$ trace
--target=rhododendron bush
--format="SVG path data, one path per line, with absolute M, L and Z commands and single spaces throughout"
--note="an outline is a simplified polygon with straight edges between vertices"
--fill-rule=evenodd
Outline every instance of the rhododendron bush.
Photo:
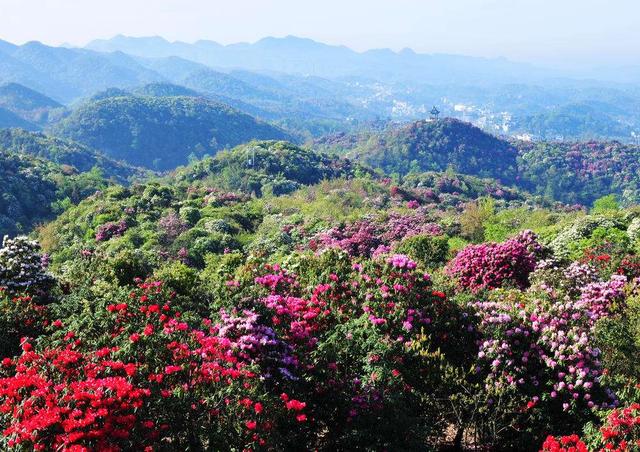
M 460 287 L 474 291 L 499 288 L 506 284 L 510 284 L 522 288 L 528 286 L 528 276 L 535 269 L 537 260 L 541 253 L 542 248 L 533 232 L 525 231 L 503 243 L 489 243 L 477 245 L 470 245 L 463 249 L 447 267 L 447 272 L 457 279 Z

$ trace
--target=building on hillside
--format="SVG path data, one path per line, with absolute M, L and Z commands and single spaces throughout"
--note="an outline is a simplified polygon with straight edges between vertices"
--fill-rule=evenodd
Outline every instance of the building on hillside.
M 430 112 L 430 119 L 433 121 L 437 121 L 439 117 L 440 112 L 435 105 Z

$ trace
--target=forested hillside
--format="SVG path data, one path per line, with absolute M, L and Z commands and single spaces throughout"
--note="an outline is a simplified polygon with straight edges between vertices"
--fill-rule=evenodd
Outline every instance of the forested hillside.
M 640 146 L 613 141 L 609 142 L 596 141 L 580 142 L 547 141 L 535 142 L 511 140 L 490 135 L 468 123 L 447 118 L 435 121 L 421 121 L 380 131 L 331 135 L 315 140 L 313 145 L 324 151 L 344 155 L 388 172 L 402 175 L 429 170 L 441 171 L 450 168 L 460 173 L 494 178 L 508 186 L 513 186 L 566 203 L 589 205 L 602 196 L 615 193 L 626 206 L 640 202 L 639 179 Z
M 27 122 L 33 127 L 41 127 L 58 118 L 64 113 L 64 107 L 60 103 L 38 92 L 16 83 L 10 83 L 0 86 L 0 107 L 12 112 Z M 19 124 L 14 124 L 13 127 L 23 127 Z
M 514 180 L 517 170 L 516 166 L 517 152 L 510 144 L 486 133 L 475 127 L 454 119 L 445 119 L 441 121 L 420 121 L 379 134 L 364 135 L 359 143 L 346 154 L 375 167 L 380 168 L 388 173 L 406 174 L 410 172 L 431 171 L 443 171 L 450 167 L 457 172 L 484 177 L 490 177 L 503 181 L 510 182 Z
M 169 177 L 182 181 L 201 181 L 202 185 L 212 181 L 218 187 L 260 196 L 264 193 L 280 195 L 292 192 L 304 185 L 315 184 L 323 180 L 372 174 L 370 169 L 353 163 L 346 159 L 324 155 L 307 148 L 302 148 L 286 142 L 265 141 L 261 142 L 255 141 L 204 159 L 177 171 Z
M 85 103 L 54 128 L 53 132 L 101 150 L 108 156 L 147 168 L 165 170 L 187 163 L 190 155 L 199 158 L 253 139 L 288 139 L 289 135 L 284 131 L 224 105 L 201 98 L 178 96 L 170 97 L 122 96 L 110 97 Z
M 639 204 L 640 200 L 640 146 L 623 144 L 619 142 L 589 142 L 518 143 L 521 158 L 520 169 L 522 186 L 528 190 L 570 203 L 590 204 L 599 197 L 614 193 L 627 205 Z
M 30 232 L 35 226 L 50 220 L 58 213 L 108 185 L 99 170 L 80 173 L 70 166 L 62 166 L 27 155 L 4 151 L 0 147 L 0 185 L 2 189 L 2 197 L 0 201 L 0 236 L 9 235 L 13 236 Z
M 142 179 L 148 171 L 112 159 L 84 145 L 70 140 L 18 129 L 0 129 L 0 149 L 17 153 L 27 154 L 39 157 L 61 165 L 72 167 L 79 172 L 87 172 L 95 168 L 101 171 L 104 177 L 108 179 L 112 178 L 122 184 L 127 184 L 133 179 Z

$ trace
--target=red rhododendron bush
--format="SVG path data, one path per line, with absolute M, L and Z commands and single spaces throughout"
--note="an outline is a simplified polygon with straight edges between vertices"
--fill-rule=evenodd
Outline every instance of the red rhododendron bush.
M 23 339 L 23 354 L 14 360 L 7 358 L 3 363 L 3 372 L 9 376 L 0 380 L 0 393 L 3 402 L 2 411 L 9 425 L 4 434 L 9 438 L 8 446 L 19 445 L 48 450 L 83 446 L 100 450 L 124 450 L 159 445 L 168 440 L 175 444 L 196 442 L 200 425 L 223 423 L 217 419 L 227 419 L 227 435 L 234 436 L 232 425 L 236 425 L 239 435 L 249 441 L 260 441 L 241 429 L 243 406 L 241 402 L 257 378 L 250 365 L 235 355 L 228 340 L 218 335 L 216 326 L 204 321 L 200 330 L 181 320 L 181 315 L 170 306 L 170 297 L 162 289 L 161 282 L 144 283 L 121 303 L 107 305 L 102 313 L 97 313 L 105 329 L 104 337 L 94 339 L 66 328 L 63 320 L 54 321 L 52 327 L 61 331 L 53 334 L 54 342 L 38 351 L 27 338 Z M 176 430 L 182 433 L 174 437 Z

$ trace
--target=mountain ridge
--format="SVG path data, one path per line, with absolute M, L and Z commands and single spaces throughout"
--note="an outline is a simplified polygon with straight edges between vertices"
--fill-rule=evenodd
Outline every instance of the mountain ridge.
M 171 42 L 159 37 L 128 37 L 120 35 L 115 38 L 90 41 L 84 48 L 105 52 L 120 50 L 130 54 L 149 57 L 160 57 L 177 56 L 213 66 L 229 68 L 242 67 L 253 70 L 271 70 L 311 75 L 330 76 L 367 75 L 375 68 L 378 74 L 389 80 L 399 79 L 418 80 L 410 74 L 410 68 L 429 69 L 433 71 L 427 74 L 435 81 L 445 82 L 451 79 L 451 70 L 444 70 L 450 74 L 438 77 L 435 72 L 436 66 L 446 64 L 461 66 L 473 63 L 486 66 L 475 68 L 481 76 L 491 72 L 497 75 L 496 70 L 512 73 L 509 78 L 517 75 L 531 80 L 533 75 L 548 75 L 546 71 L 525 63 L 517 63 L 501 58 L 470 57 L 461 55 L 431 54 L 404 51 L 396 52 L 390 49 L 372 49 L 361 53 L 347 47 L 327 44 L 310 39 L 290 35 L 285 37 L 265 37 L 253 43 L 235 43 L 224 45 L 214 41 L 202 40 L 191 43 L 180 41 Z M 382 56 L 381 52 L 393 60 L 375 61 Z M 388 64 L 394 64 L 394 70 L 389 70 Z M 461 72 L 457 77 L 465 78 Z M 282 54 L 283 50 L 288 51 L 287 55 Z

